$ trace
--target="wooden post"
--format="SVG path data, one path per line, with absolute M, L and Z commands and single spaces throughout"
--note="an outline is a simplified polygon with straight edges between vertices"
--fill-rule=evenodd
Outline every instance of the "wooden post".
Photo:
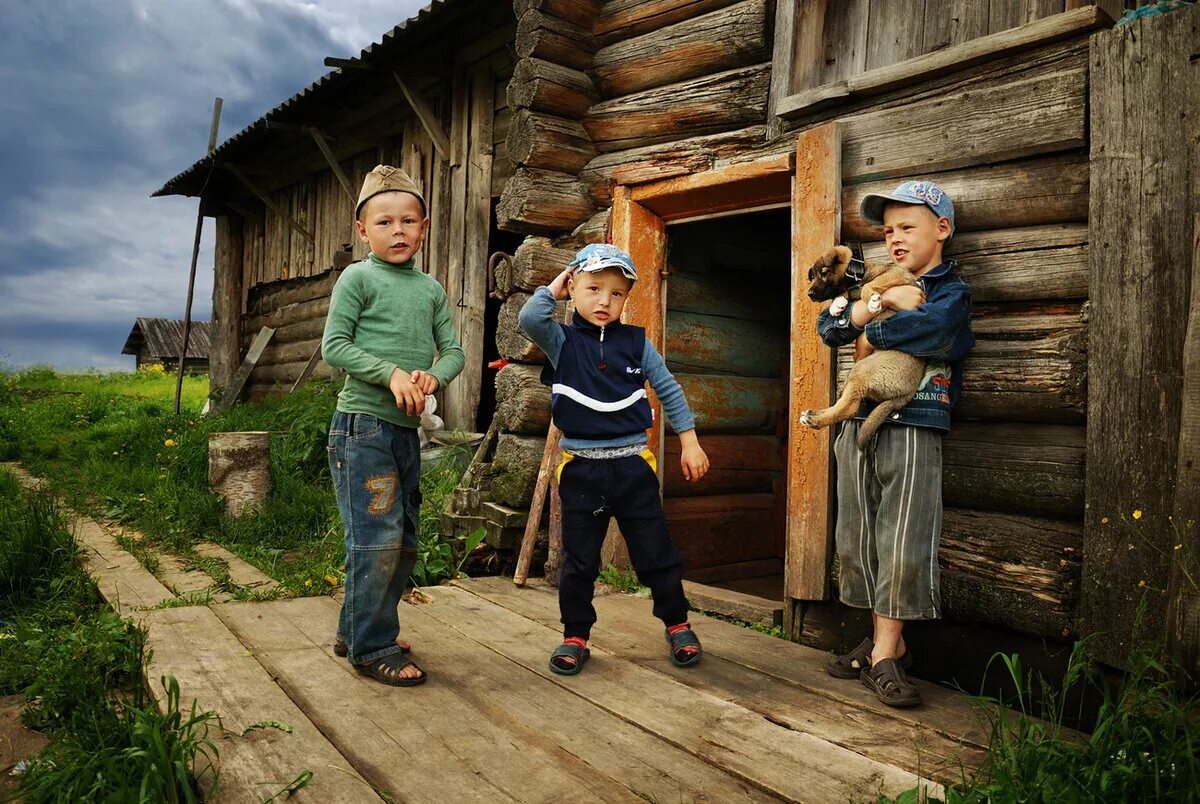
M 1187 490 L 1180 469 L 1183 448 L 1195 450 L 1194 433 L 1182 433 L 1181 424 L 1195 427 L 1194 404 L 1185 421 L 1184 390 L 1195 391 L 1181 376 L 1191 352 L 1185 345 L 1196 245 L 1195 122 L 1200 115 L 1200 63 L 1192 56 L 1200 46 L 1200 8 L 1192 7 L 1170 14 L 1145 18 L 1093 37 L 1091 44 L 1090 113 L 1091 148 L 1089 282 L 1088 404 L 1085 496 L 1086 502 L 1080 616 L 1083 634 L 1100 634 L 1087 643 L 1091 656 L 1116 667 L 1126 664 L 1134 640 L 1156 640 L 1163 635 L 1168 596 L 1157 591 L 1169 588 L 1177 538 L 1168 516 L 1194 497 L 1195 484 Z
M 184 370 L 191 323 L 191 310 L 194 292 L 195 278 L 203 224 L 203 196 L 198 200 L 198 206 L 184 315 L 183 331 L 181 341 L 174 404 L 174 414 L 179 415 Z M 210 160 L 215 149 L 221 110 L 223 102 L 222 98 L 216 97 L 214 104 L 207 154 Z M 208 166 L 211 173 L 212 164 Z
M 245 218 L 237 215 L 221 215 L 216 218 L 216 235 L 209 364 L 209 376 L 210 392 L 227 387 L 241 359 L 242 300 Z
M 260 508 L 267 498 L 271 487 L 270 462 L 270 432 L 215 432 L 209 434 L 209 484 L 212 491 L 224 498 L 226 514 L 236 518 L 251 508 Z

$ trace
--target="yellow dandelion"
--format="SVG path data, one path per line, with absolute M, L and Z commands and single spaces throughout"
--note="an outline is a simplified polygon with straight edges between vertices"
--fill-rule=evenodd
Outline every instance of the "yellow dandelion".
M 119 455 L 119 451 L 113 451 L 112 455 L 113 453 L 114 457 L 115 455 Z
M 306 579 L 304 583 L 305 587 L 311 587 L 313 583 L 314 582 L 310 579 Z
M 1181 544 L 1176 544 L 1173 549 L 1177 551 L 1181 550 L 1183 545 L 1180 543 Z
M 173 447 L 177 444 L 176 443 L 173 439 L 167 439 L 164 441 L 164 445 L 168 447 Z
M 166 475 L 164 474 L 160 474 L 158 477 L 158 479 L 165 479 L 166 477 Z
M 1138 588 L 1143 588 L 1147 585 L 1146 584 L 1145 580 L 1140 580 L 1138 584 Z
M 1100 519 L 1101 524 L 1108 524 L 1109 520 L 1110 519 L 1106 516 L 1105 516 Z
M 325 579 L 329 585 L 334 586 L 338 585 L 338 579 L 331 575 L 326 575 Z
M 1136 520 L 1142 518 L 1143 513 L 1141 509 L 1135 509 L 1132 514 L 1133 518 Z
M 166 431 L 169 434 L 173 433 L 173 429 L 171 428 L 167 428 Z

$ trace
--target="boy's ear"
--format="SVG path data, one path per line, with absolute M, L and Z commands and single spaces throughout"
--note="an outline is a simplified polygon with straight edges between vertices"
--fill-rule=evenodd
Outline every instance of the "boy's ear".
M 364 243 L 369 242 L 367 235 L 366 229 L 362 221 L 356 218 L 355 223 L 356 230 L 360 239 Z
M 938 236 L 938 241 L 944 241 L 950 238 L 952 229 L 950 221 L 948 217 L 942 216 L 937 220 Z

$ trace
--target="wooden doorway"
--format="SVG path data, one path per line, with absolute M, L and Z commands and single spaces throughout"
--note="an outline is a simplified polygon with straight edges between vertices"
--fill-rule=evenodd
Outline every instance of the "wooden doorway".
M 712 444 L 709 489 L 718 493 L 673 497 L 676 454 L 662 428 L 659 402 L 651 395 L 656 420 L 649 442 L 659 459 L 660 482 L 665 485 L 668 521 L 690 564 L 704 588 L 691 587 L 688 594 L 705 606 L 727 599 L 734 612 L 747 595 L 772 602 L 758 593 L 778 588 L 773 604 L 788 626 L 800 601 L 827 598 L 830 545 L 830 434 L 812 431 L 797 424 L 802 409 L 827 404 L 832 391 L 830 350 L 815 335 L 815 308 L 806 297 L 808 265 L 835 243 L 839 226 L 840 158 L 836 127 L 825 126 L 800 135 L 795 153 L 615 191 L 613 213 L 613 242 L 629 250 L 643 277 L 626 308 L 626 321 L 646 327 L 648 336 L 678 373 L 691 357 L 679 338 L 686 311 L 673 301 L 687 295 L 678 288 L 708 276 L 716 296 L 725 272 L 697 269 L 685 252 L 672 262 L 671 245 L 704 243 L 706 225 L 716 238 L 741 230 L 741 242 L 749 243 L 756 228 L 781 238 L 779 270 L 755 275 L 783 300 L 773 346 L 785 363 L 777 374 L 762 367 L 704 366 L 705 371 L 679 373 L 696 417 L 702 445 Z M 745 329 L 740 322 L 724 322 L 713 331 L 735 339 Z M 731 343 L 715 351 L 735 360 L 745 344 Z M 764 314 L 752 328 L 757 338 L 770 329 L 770 315 Z M 772 458 L 771 438 L 778 439 L 780 457 Z M 779 544 L 771 555 L 765 548 L 773 537 Z M 779 223 L 781 213 L 790 220 L 790 232 Z

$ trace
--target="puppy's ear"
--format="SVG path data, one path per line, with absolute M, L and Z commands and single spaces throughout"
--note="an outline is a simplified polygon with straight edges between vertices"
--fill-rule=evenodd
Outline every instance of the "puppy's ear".
M 808 272 L 808 279 L 810 282 L 815 278 L 816 272 L 816 265 L 811 266 Z

